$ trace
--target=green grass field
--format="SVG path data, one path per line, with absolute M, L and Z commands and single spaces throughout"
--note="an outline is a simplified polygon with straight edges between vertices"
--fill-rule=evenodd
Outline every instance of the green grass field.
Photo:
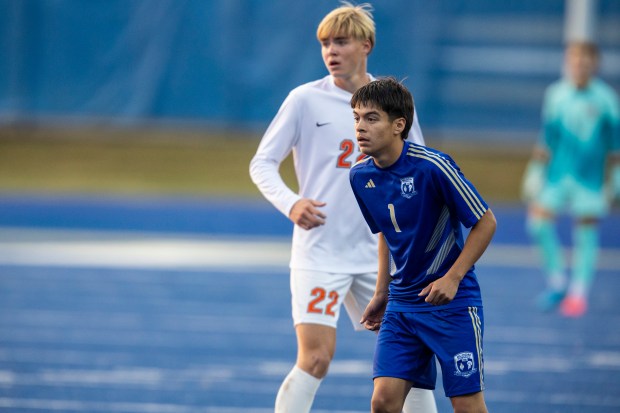
M 72 194 L 78 193 L 156 195 L 221 196 L 261 196 L 248 176 L 248 166 L 260 139 L 260 134 L 236 132 L 223 132 L 211 133 L 207 130 L 176 130 L 161 128 L 65 128 L 22 125 L 0 128 L 0 192 L 38 192 Z M 485 145 L 467 146 L 438 141 L 427 135 L 427 144 L 450 153 L 467 176 L 487 199 L 495 201 L 516 201 L 521 177 L 528 154 L 526 150 Z M 281 167 L 285 181 L 295 189 L 296 185 L 290 156 Z

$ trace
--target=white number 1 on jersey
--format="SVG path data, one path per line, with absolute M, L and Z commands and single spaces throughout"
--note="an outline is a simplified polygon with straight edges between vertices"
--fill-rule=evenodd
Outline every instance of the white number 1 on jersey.
M 390 217 L 396 232 L 401 232 L 401 230 L 396 220 L 395 213 L 394 205 L 390 203 L 389 205 L 388 203 L 388 208 L 390 213 Z

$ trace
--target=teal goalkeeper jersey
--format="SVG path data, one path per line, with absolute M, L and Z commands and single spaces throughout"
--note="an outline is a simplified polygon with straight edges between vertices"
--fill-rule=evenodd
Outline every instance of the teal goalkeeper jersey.
M 547 179 L 551 184 L 569 178 L 590 189 L 598 191 L 603 187 L 606 157 L 609 153 L 620 149 L 620 111 L 617 96 L 613 89 L 599 79 L 592 79 L 586 88 L 578 89 L 567 80 L 563 79 L 549 86 L 546 92 L 543 109 L 542 145 L 549 151 L 550 157 Z

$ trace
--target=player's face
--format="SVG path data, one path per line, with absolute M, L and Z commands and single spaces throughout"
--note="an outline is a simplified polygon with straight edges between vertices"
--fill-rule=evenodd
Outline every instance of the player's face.
M 349 78 L 355 76 L 366 74 L 366 62 L 368 54 L 371 49 L 370 41 L 366 40 L 362 41 L 349 37 L 336 35 L 321 40 L 321 46 L 322 56 L 326 67 L 331 75 L 337 78 Z
M 577 87 L 585 87 L 594 73 L 596 69 L 597 62 L 594 56 L 584 48 L 579 46 L 570 46 L 566 52 L 566 67 L 570 78 Z
M 361 106 L 357 106 L 353 111 L 357 141 L 361 152 L 374 158 L 381 161 L 386 160 L 391 160 L 395 161 L 400 155 L 403 142 L 401 136 L 405 123 L 405 118 L 399 118 L 390 121 L 387 113 L 375 107 Z

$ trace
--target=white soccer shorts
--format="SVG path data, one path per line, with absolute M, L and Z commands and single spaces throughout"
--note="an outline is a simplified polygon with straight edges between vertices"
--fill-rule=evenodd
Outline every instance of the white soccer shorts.
M 295 325 L 302 323 L 327 325 L 336 328 L 343 302 L 355 330 L 365 330 L 359 322 L 366 307 L 373 296 L 376 285 L 377 273 L 346 274 L 332 273 L 295 269 L 291 269 L 292 310 L 293 320 Z

